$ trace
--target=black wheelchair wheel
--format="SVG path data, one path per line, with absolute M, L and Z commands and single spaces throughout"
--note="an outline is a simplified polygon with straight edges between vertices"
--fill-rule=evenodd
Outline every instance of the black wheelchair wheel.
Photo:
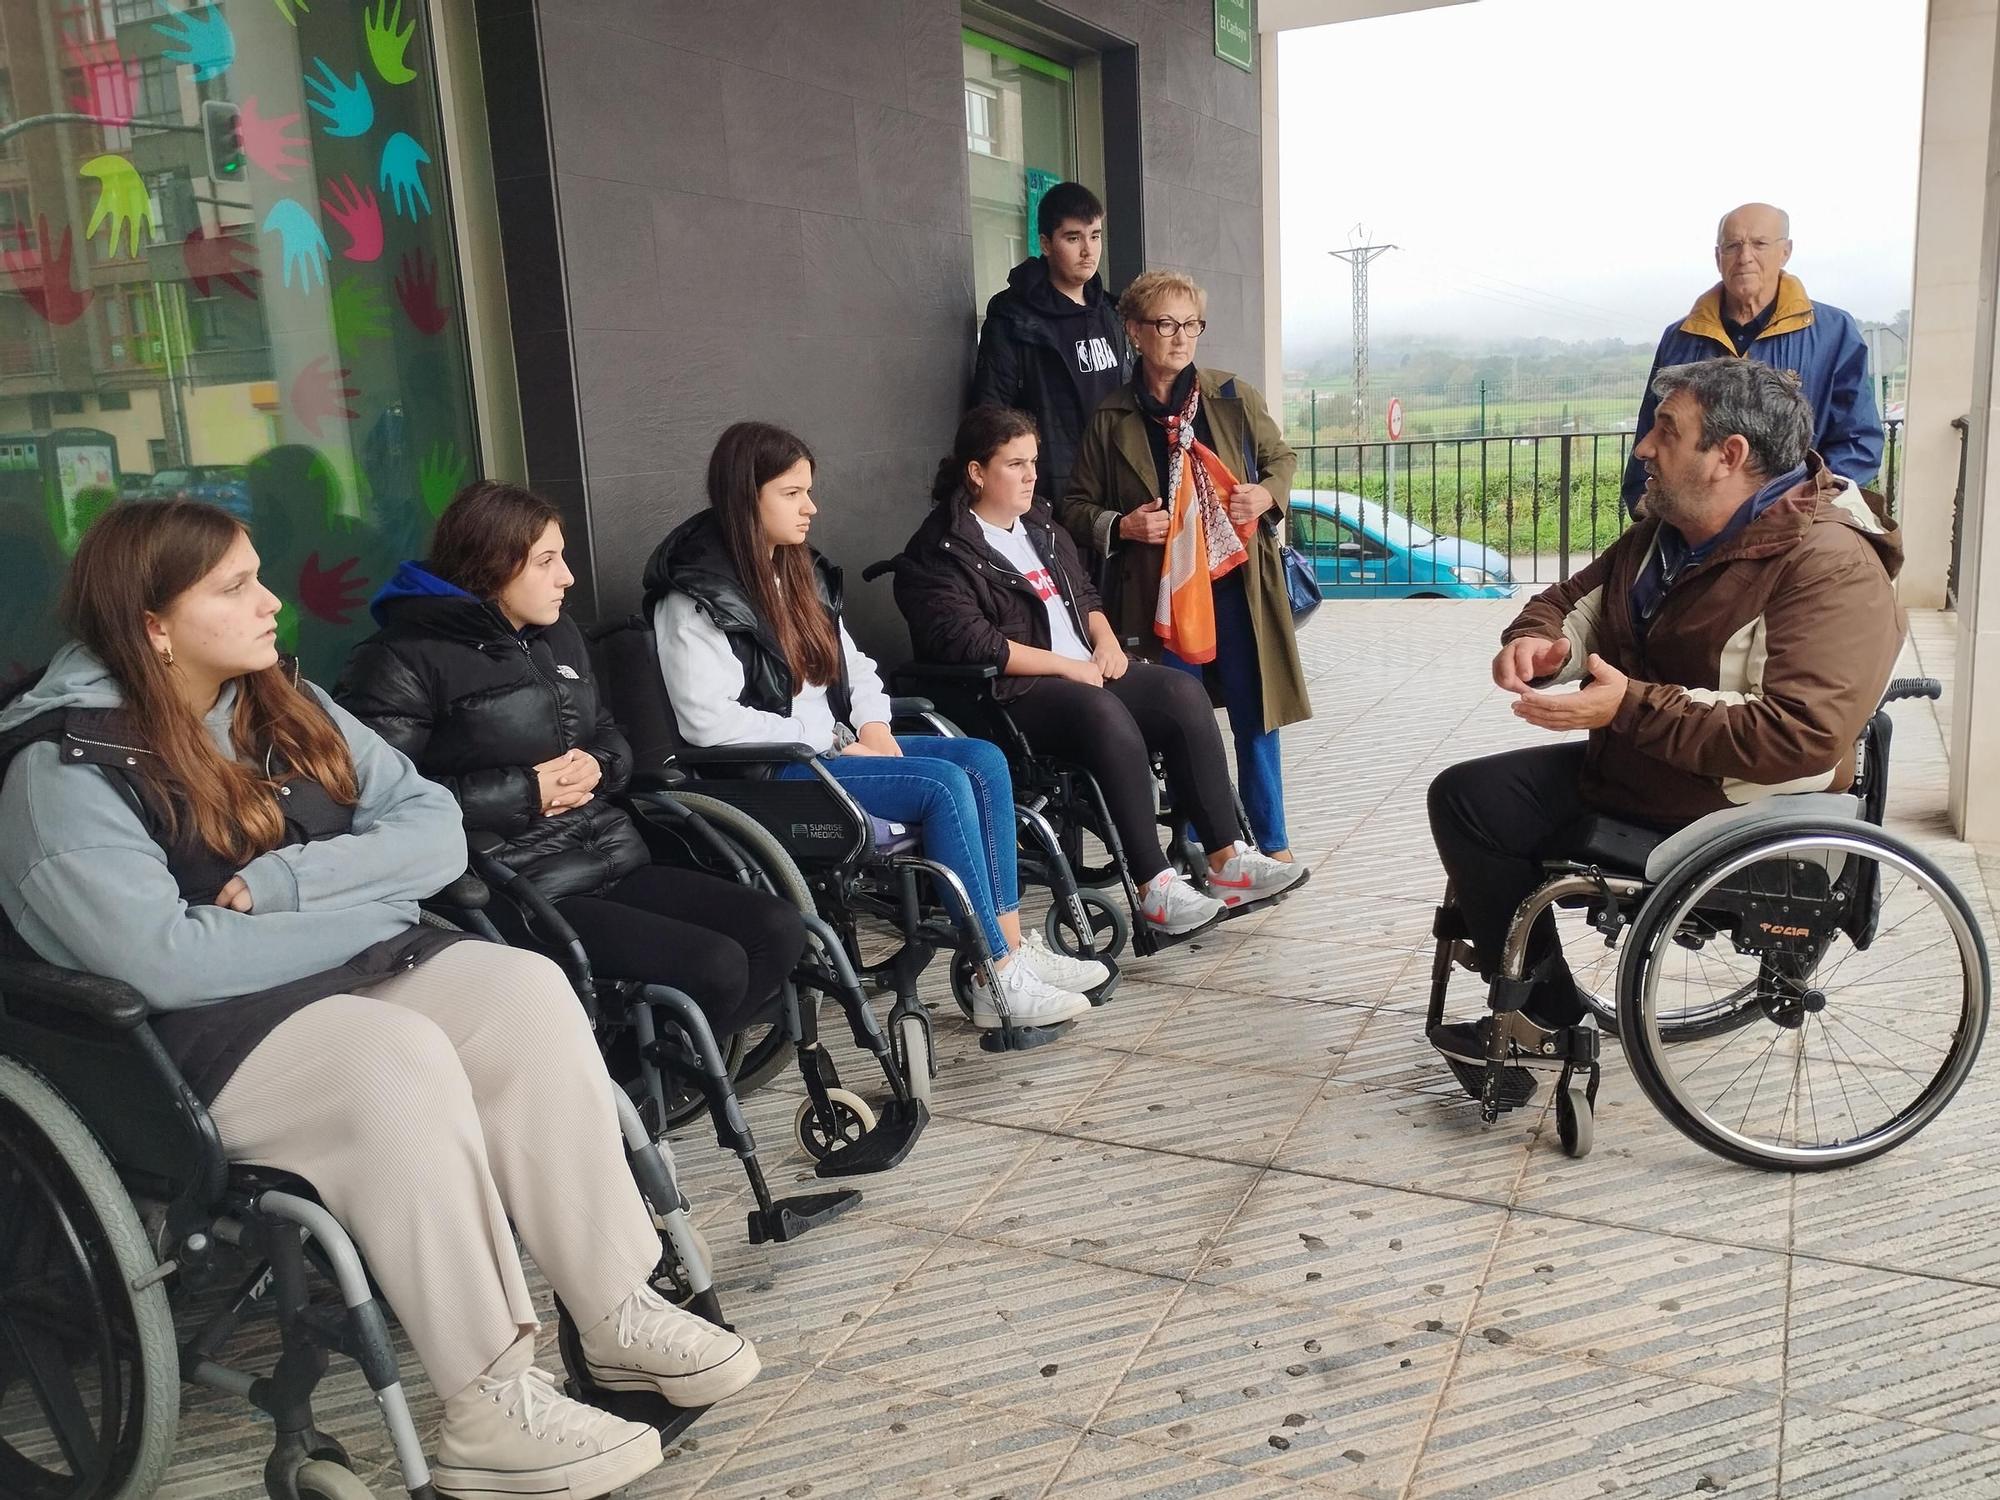
M 164 1284 L 157 1280 L 158 1265 L 127 1191 L 87 1126 L 38 1075 L 12 1059 L 0 1057 L 0 1494 L 12 1500 L 143 1500 L 158 1487 L 173 1453 L 179 1418 L 179 1357 Z
M 1077 893 L 1088 924 L 1088 931 L 1080 929 L 1069 903 L 1058 895 L 1052 901 L 1044 921 L 1044 938 L 1058 952 L 1075 959 L 1115 959 L 1122 954 L 1130 937 L 1130 921 L 1124 906 L 1097 890 L 1081 886 Z
M 1637 1083 L 1672 1125 L 1709 1150 L 1746 1165 L 1775 1170 L 1821 1170 L 1868 1160 L 1915 1136 L 1941 1112 L 1969 1074 L 1989 1020 L 1992 980 L 1984 940 L 1966 899 L 1934 863 L 1893 835 L 1860 821 L 1796 818 L 1751 826 L 1700 849 L 1651 891 L 1633 923 L 1619 976 L 1620 1034 Z M 1755 994 L 1755 1020 L 1692 1045 L 1671 1041 L 1676 1016 L 1747 987 Z M 1873 924 L 1853 923 L 1851 907 L 1864 895 L 1880 909 Z
M 324 1459 L 315 1459 L 304 1464 L 293 1479 L 302 1500 L 376 1500 L 374 1493 L 352 1469 L 343 1464 Z
M 1606 944 L 1602 931 L 1592 924 L 1592 911 L 1582 907 L 1558 906 L 1553 912 L 1564 955 L 1580 997 L 1602 1032 L 1615 1038 L 1619 1033 L 1617 979 L 1621 961 L 1620 947 Z M 1754 983 L 1747 983 L 1730 991 L 1718 993 L 1661 1021 L 1662 1039 L 1668 1043 L 1681 1043 L 1719 1036 L 1762 1019 Z

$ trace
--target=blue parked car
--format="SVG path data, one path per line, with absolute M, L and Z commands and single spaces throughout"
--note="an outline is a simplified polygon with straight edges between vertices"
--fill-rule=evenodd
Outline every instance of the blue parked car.
M 1408 517 L 1386 510 L 1381 503 L 1340 491 L 1294 491 L 1289 502 L 1289 535 L 1293 547 L 1312 560 L 1323 595 L 1328 598 L 1509 598 L 1515 589 L 1504 553 L 1462 538 L 1435 535 Z

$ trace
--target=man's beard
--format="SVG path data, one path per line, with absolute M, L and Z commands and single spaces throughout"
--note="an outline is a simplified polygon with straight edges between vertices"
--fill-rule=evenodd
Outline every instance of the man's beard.
M 1684 504 L 1676 493 L 1668 489 L 1660 476 L 1654 473 L 1643 496 L 1646 513 L 1663 523 L 1678 526 L 1694 514 L 1694 509 Z

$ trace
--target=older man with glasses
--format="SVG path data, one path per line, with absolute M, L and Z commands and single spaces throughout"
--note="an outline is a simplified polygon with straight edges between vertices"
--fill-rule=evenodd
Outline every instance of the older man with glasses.
M 1813 446 L 1832 472 L 1865 487 L 1873 483 L 1881 467 L 1884 433 L 1868 372 L 1866 347 L 1854 316 L 1839 308 L 1810 299 L 1800 281 L 1785 270 L 1793 251 L 1788 214 L 1769 204 L 1749 203 L 1732 210 L 1719 223 L 1714 257 L 1721 280 L 1698 299 L 1687 318 L 1667 328 L 1660 341 L 1636 424 L 1633 452 L 1620 490 L 1627 508 L 1637 514 L 1646 484 L 1646 471 L 1635 449 L 1653 427 L 1658 401 L 1651 379 L 1667 367 L 1723 356 L 1745 357 L 1797 375 L 1814 416 Z

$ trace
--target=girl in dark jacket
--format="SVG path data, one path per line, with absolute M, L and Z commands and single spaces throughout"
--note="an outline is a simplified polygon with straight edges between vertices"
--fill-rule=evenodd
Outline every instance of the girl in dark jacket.
M 457 797 L 468 832 L 498 837 L 497 856 L 533 882 L 577 932 L 599 978 L 671 982 L 698 1002 L 720 1038 L 777 1013 L 784 980 L 801 957 L 806 935 L 798 912 L 786 901 L 702 874 L 653 864 L 635 824 L 610 800 L 630 779 L 631 749 L 599 699 L 582 633 L 561 607 L 573 579 L 563 560 L 563 533 L 553 506 L 516 486 L 481 481 L 466 488 L 440 516 L 427 563 L 406 563 L 370 606 L 380 630 L 356 648 L 336 689 L 340 702 Z
M 952 454 L 941 462 L 932 494 L 936 507 L 897 559 L 896 596 L 919 656 L 946 663 L 993 663 L 1004 674 L 993 690 L 1037 750 L 1070 759 L 1091 771 L 1104 792 L 1149 924 L 1170 936 L 1199 929 L 1222 910 L 1272 897 L 1303 880 L 1307 867 L 1270 860 L 1242 842 L 1226 758 L 1212 708 L 1198 678 L 1125 655 L 1069 536 L 1035 498 L 1038 439 L 1034 419 L 1020 411 L 981 405 L 961 420 Z M 1152 750 L 1163 755 L 1170 784 L 1208 854 L 1211 885 L 1221 898 L 1203 894 L 1171 868 L 1160 842 L 1149 761 Z

